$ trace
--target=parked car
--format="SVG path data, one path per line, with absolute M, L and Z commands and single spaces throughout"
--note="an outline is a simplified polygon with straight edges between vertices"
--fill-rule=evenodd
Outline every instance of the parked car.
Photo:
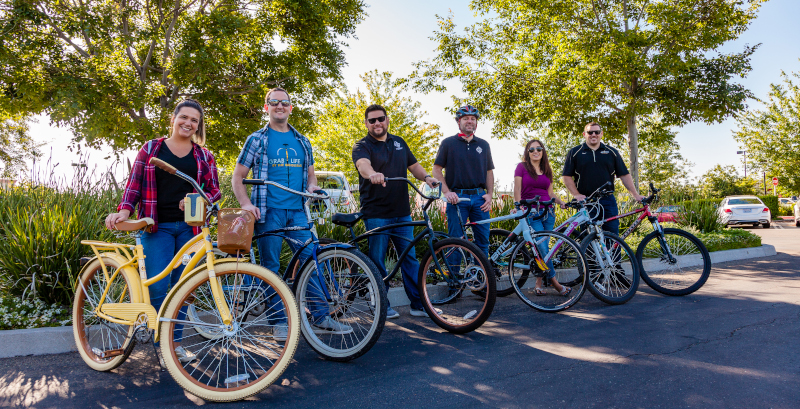
M 800 227 L 800 201 L 796 201 L 798 202 L 795 202 L 793 210 L 794 210 L 793 215 L 794 213 L 794 219 L 796 227 Z
M 657 209 L 654 214 L 657 218 L 659 222 L 677 222 L 677 218 L 680 217 L 679 215 L 684 212 L 684 207 L 677 205 L 672 205 L 670 206 L 662 206 Z
M 356 203 L 349 184 L 343 173 L 341 172 L 315 171 L 317 179 L 317 184 L 330 195 L 330 205 L 333 206 L 331 212 L 351 213 L 357 211 L 358 207 Z
M 768 207 L 756 196 L 728 196 L 723 199 L 718 209 L 721 221 L 726 225 L 736 225 L 751 224 L 756 227 L 760 224 L 765 228 L 769 228 L 771 220 L 771 213 Z
M 790 198 L 779 198 L 779 205 L 790 206 L 797 201 Z

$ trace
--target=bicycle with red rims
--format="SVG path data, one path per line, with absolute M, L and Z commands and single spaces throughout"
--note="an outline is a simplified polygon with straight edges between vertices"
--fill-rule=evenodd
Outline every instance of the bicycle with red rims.
M 651 224 L 654 230 L 643 238 L 636 250 L 636 258 L 640 265 L 640 276 L 651 288 L 660 293 L 672 296 L 681 296 L 690 294 L 696 291 L 704 285 L 710 275 L 711 265 L 710 255 L 704 244 L 695 236 L 684 230 L 676 228 L 665 228 L 660 225 L 656 216 L 651 213 L 650 205 L 658 201 L 659 190 L 649 183 L 651 195 L 642 200 L 642 207 L 623 214 L 605 219 L 606 222 L 640 214 L 633 224 L 620 235 L 623 240 L 635 231 L 646 218 Z

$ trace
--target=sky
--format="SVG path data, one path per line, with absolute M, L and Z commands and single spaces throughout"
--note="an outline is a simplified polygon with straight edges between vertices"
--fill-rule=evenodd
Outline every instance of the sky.
M 403 1 L 368 1 L 367 16 L 358 26 L 354 38 L 347 39 L 348 46 L 345 50 L 347 65 L 342 70 L 344 82 L 351 91 L 365 86 L 358 76 L 370 70 L 392 71 L 396 77 L 406 77 L 412 72 L 414 62 L 434 58 L 437 43 L 429 38 L 438 29 L 436 15 L 445 16 L 452 14 L 459 31 L 477 20 L 466 1 L 409 0 Z M 800 30 L 795 22 L 800 10 L 800 0 L 771 0 L 762 5 L 757 18 L 737 40 L 725 44 L 719 52 L 739 52 L 747 45 L 762 43 L 751 59 L 752 69 L 751 74 L 739 81 L 759 98 L 766 99 L 770 84 L 781 82 L 780 72 L 800 72 Z M 734 118 L 717 124 L 692 123 L 677 130 L 677 139 L 683 156 L 692 163 L 691 176 L 698 177 L 716 165 L 736 165 L 742 174 L 742 159 L 735 151 L 741 148 L 731 136 L 737 125 Z M 57 169 L 67 177 L 71 177 L 73 169 L 71 163 L 82 161 L 104 170 L 112 163 L 102 158 L 108 156 L 108 150 L 83 150 L 89 156 L 82 159 L 68 149 L 72 136 L 69 130 L 50 126 L 46 117 L 39 117 L 38 122 L 31 127 L 32 134 L 37 141 L 48 143 L 44 149 L 48 157 L 52 151 L 53 163 L 60 163 Z M 446 110 L 452 106 L 451 95 L 465 97 L 459 82 L 450 82 L 446 93 L 408 93 L 411 97 L 421 102 L 422 107 L 428 114 L 422 117 L 423 121 L 439 125 L 445 137 L 457 133 L 456 121 Z M 490 140 L 496 169 L 495 174 L 501 190 L 508 190 L 513 182 L 513 173 L 522 149 L 518 141 L 496 139 L 491 136 L 491 123 L 479 122 L 476 135 Z M 752 99 L 748 104 L 752 108 L 759 108 L 762 104 Z M 131 151 L 124 154 L 132 160 L 135 152 Z

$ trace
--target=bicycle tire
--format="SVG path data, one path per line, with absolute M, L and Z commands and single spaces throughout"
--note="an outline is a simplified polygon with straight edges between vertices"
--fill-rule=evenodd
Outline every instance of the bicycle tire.
M 80 275 L 73 304 L 73 334 L 79 354 L 86 364 L 97 371 L 109 371 L 118 367 L 128 358 L 135 344 L 134 336 L 134 326 L 113 323 L 99 317 L 93 312 L 107 285 L 109 290 L 106 299 L 115 302 L 132 302 L 130 291 L 132 279 L 128 278 L 128 270 L 123 269 L 109 286 L 103 273 L 100 259 L 95 258 L 88 263 Z M 121 265 L 115 259 L 103 257 L 110 278 Z
M 224 402 L 240 400 L 259 393 L 278 379 L 290 363 L 296 350 L 300 335 L 297 305 L 290 289 L 278 276 L 263 267 L 249 263 L 226 262 L 215 265 L 216 278 L 222 284 L 224 296 L 234 319 L 231 325 L 222 330 L 224 336 L 210 340 L 193 331 L 190 326 L 183 329 L 179 339 L 180 346 L 196 354 L 195 362 L 181 363 L 176 354 L 176 323 L 162 320 L 159 327 L 161 354 L 167 369 L 175 381 L 188 392 L 203 399 L 218 402 Z M 181 306 L 194 303 L 198 308 L 216 308 L 214 301 L 206 298 L 211 294 L 207 271 L 201 271 L 175 289 L 163 315 L 168 319 L 179 319 Z M 259 303 L 253 300 L 252 282 L 275 291 L 275 304 L 258 317 L 247 313 Z M 276 340 L 270 330 L 279 324 L 271 325 L 268 320 L 281 310 L 286 317 L 288 330 L 285 341 Z M 216 323 L 222 325 L 221 318 Z
M 290 263 L 287 267 L 285 275 L 288 279 L 289 284 L 293 286 L 294 279 L 296 278 L 299 270 L 302 266 L 300 262 L 299 258 L 293 258 Z M 329 238 L 318 238 L 318 245 L 323 246 L 334 243 L 337 243 L 337 241 Z
M 503 254 L 499 256 L 498 260 L 489 259 L 493 267 L 497 281 L 496 285 L 498 297 L 503 297 L 514 294 L 514 289 L 511 283 L 508 273 L 508 260 L 515 244 L 511 242 L 510 248 L 505 250 Z M 511 233 L 510 231 L 502 229 L 491 229 L 489 236 L 489 257 L 493 256 L 495 252 Z M 517 283 L 520 287 L 524 286 L 528 276 L 521 278 L 521 282 Z
M 418 281 L 418 288 L 425 311 L 435 324 L 452 333 L 464 334 L 479 328 L 491 315 L 496 299 L 496 280 L 488 279 L 486 272 L 490 271 L 491 265 L 486 256 L 475 244 L 461 238 L 449 238 L 436 241 L 433 245 L 433 254 L 429 248 L 421 259 Z M 439 271 L 434 262 L 434 256 L 447 271 Z M 459 282 L 448 279 L 455 276 Z M 473 291 L 463 292 L 465 288 Z
M 597 258 L 599 250 L 595 250 L 594 242 L 599 242 L 598 233 L 593 231 L 581 242 L 581 252 L 586 260 L 588 273 L 587 286 L 589 291 L 598 299 L 608 304 L 617 305 L 626 303 L 634 296 L 638 288 L 640 276 L 639 271 L 639 263 L 634 253 L 626 243 L 618 236 L 608 232 L 604 232 L 607 247 L 612 257 L 620 259 L 612 266 L 607 266 L 607 262 L 600 254 Z
M 587 274 L 587 266 L 579 245 L 569 237 L 561 233 L 550 231 L 539 231 L 532 234 L 532 239 L 535 244 L 547 239 L 549 249 L 558 248 L 551 258 L 555 272 L 555 277 L 559 284 L 567 286 L 572 289 L 567 296 L 563 296 L 552 288 L 544 272 L 535 265 L 533 244 L 526 241 L 520 241 L 513 249 L 508 268 L 508 274 L 513 290 L 525 304 L 539 311 L 552 313 L 562 311 L 571 307 L 579 301 L 586 290 Z M 532 285 L 524 286 L 528 276 L 538 276 L 542 276 L 542 292 L 535 291 L 536 279 Z M 541 258 L 547 256 L 540 253 Z M 517 276 L 526 278 L 519 280 Z
M 712 263 L 709 252 L 703 243 L 695 236 L 681 229 L 669 228 L 664 228 L 664 238 L 674 256 L 688 256 L 692 257 L 686 261 L 688 265 L 700 261 L 700 266 L 685 265 L 688 269 L 683 268 L 679 263 L 669 261 L 664 254 L 658 239 L 658 233 L 654 231 L 647 235 L 640 243 L 636 252 L 637 259 L 640 264 L 640 276 L 651 288 L 660 293 L 671 296 L 683 296 L 693 293 L 703 286 L 709 277 Z M 651 269 L 657 265 L 668 268 L 659 270 Z M 680 240 L 681 237 L 689 241 Z M 685 244 L 680 245 L 679 240 Z M 699 267 L 699 272 L 697 269 L 691 267 Z M 696 260 L 699 256 L 700 260 Z
M 388 308 L 388 299 L 384 283 L 376 272 L 377 268 L 369 258 L 358 250 L 333 247 L 321 250 L 316 257 L 325 286 L 313 279 L 318 271 L 314 267 L 313 260 L 309 259 L 304 265 L 294 285 L 294 292 L 299 305 L 301 331 L 308 345 L 323 358 L 331 361 L 344 362 L 360 357 L 370 350 L 378 340 L 384 327 Z M 350 327 L 350 332 L 344 333 L 324 332 L 313 324 L 315 320 L 312 312 L 321 308 L 326 308 L 328 312 L 327 316 L 338 324 Z M 332 296 L 327 297 L 326 292 Z

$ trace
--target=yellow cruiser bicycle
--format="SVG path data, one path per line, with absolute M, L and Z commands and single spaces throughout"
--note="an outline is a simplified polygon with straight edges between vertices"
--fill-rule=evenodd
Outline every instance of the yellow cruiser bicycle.
M 148 218 L 117 223 L 117 229 L 132 234 L 137 244 L 132 245 L 86 240 L 81 243 L 91 247 L 95 256 L 82 269 L 77 283 L 73 311 L 73 332 L 80 355 L 89 366 L 98 371 L 109 371 L 119 366 L 127 359 L 136 343 L 160 343 L 160 360 L 178 384 L 192 394 L 210 401 L 235 401 L 254 395 L 271 385 L 284 371 L 292 359 L 300 337 L 298 308 L 291 290 L 280 278 L 268 270 L 239 257 L 215 259 L 215 251 L 209 231 L 212 217 L 218 216 L 219 248 L 227 253 L 246 254 L 252 237 L 253 214 L 239 209 L 221 209 L 211 202 L 194 180 L 163 161 L 153 158 L 150 163 L 189 182 L 198 193 L 186 197 L 187 219 L 201 226 L 203 231 L 183 246 L 166 269 L 153 278 L 147 279 L 141 236 L 154 222 Z M 179 281 L 169 292 L 159 312 L 150 303 L 149 286 L 165 278 L 182 263 L 185 268 Z M 288 320 L 288 333 L 273 334 L 277 318 Z M 223 236 L 229 237 L 227 247 L 223 247 Z M 238 238 L 241 245 L 231 244 Z M 187 312 L 193 315 L 191 320 L 186 317 Z

